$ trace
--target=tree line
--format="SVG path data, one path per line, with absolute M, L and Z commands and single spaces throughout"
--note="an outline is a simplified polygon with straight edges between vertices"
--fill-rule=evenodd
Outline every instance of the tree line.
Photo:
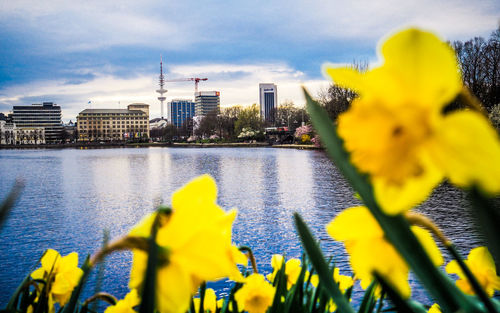
M 491 120 L 497 127 L 500 127 L 500 25 L 490 36 L 487 40 L 481 37 L 475 37 L 466 41 L 455 41 L 449 44 L 454 48 L 456 53 L 463 79 L 463 83 L 470 91 L 474 95 L 480 100 L 484 107 L 488 112 Z M 342 88 L 332 83 L 326 90 L 321 90 L 318 95 L 319 102 L 324 106 L 329 115 L 332 120 L 336 120 L 338 115 L 347 110 L 352 100 L 357 96 L 353 90 Z M 365 71 L 368 67 L 368 63 L 364 62 L 353 62 L 352 67 L 360 71 Z M 456 101 L 450 107 L 454 108 L 461 105 Z
M 292 132 L 303 123 L 309 123 L 309 117 L 304 107 L 297 107 L 292 101 L 285 101 L 278 106 L 274 111 L 270 121 L 265 121 L 261 118 L 259 106 L 256 104 L 246 107 L 239 105 L 223 108 L 219 111 L 215 110 L 203 117 L 196 126 L 192 118 L 185 120 L 181 127 L 178 128 L 172 125 L 162 128 L 150 130 L 150 137 L 168 141 L 182 138 L 195 137 L 199 139 L 206 139 L 213 138 L 218 140 L 231 141 L 236 141 L 242 138 L 238 136 L 245 130 L 250 131 L 256 134 L 254 139 L 260 140 L 264 140 L 264 129 L 267 127 L 287 127 Z

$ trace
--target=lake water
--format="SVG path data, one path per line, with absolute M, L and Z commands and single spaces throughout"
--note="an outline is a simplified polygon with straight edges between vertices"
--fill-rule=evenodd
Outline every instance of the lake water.
M 238 207 L 238 216 L 233 227 L 233 240 L 236 244 L 250 246 L 256 255 L 259 271 L 265 273 L 271 272 L 270 261 L 272 254 L 279 253 L 292 257 L 300 257 L 302 252 L 293 224 L 292 212 L 299 212 L 320 241 L 325 254 L 333 256 L 343 275 L 349 273 L 347 258 L 342 244 L 333 242 L 324 230 L 326 224 L 344 208 L 359 204 L 348 185 L 323 152 L 286 149 L 259 148 L 123 148 L 86 150 L 69 149 L 57 150 L 0 150 L 0 200 L 5 197 L 17 177 L 23 178 L 26 184 L 21 197 L 0 232 L 0 308 L 5 306 L 11 294 L 26 275 L 37 267 L 37 261 L 47 248 L 53 248 L 65 255 L 73 251 L 79 252 L 80 266 L 85 256 L 94 253 L 101 244 L 104 230 L 109 230 L 112 239 L 127 234 L 130 228 L 162 202 L 169 205 L 171 193 L 196 176 L 207 173 L 215 177 L 219 190 L 218 203 L 225 209 Z M 480 242 L 480 238 L 472 229 L 463 193 L 442 185 L 419 210 L 433 218 L 449 237 L 453 239 L 465 255 Z M 112 254 L 106 259 L 104 276 L 101 289 L 121 299 L 126 293 L 132 254 L 125 252 Z M 432 303 L 412 278 L 413 297 L 421 301 Z M 95 271 L 86 286 L 83 298 L 93 295 L 96 278 Z M 228 283 L 220 282 L 212 285 L 220 296 L 227 293 Z M 355 289 L 355 299 L 361 291 Z

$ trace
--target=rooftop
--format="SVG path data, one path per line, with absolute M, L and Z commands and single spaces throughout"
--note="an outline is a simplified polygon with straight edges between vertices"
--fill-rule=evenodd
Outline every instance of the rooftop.
M 78 114 L 110 114 L 108 113 L 129 114 L 138 113 L 145 114 L 143 111 L 139 110 L 118 109 L 117 109 L 86 109 L 82 111 Z

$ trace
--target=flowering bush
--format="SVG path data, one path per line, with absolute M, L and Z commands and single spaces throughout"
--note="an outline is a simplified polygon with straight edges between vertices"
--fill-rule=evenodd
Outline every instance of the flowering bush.
M 314 137 L 314 138 L 311 139 L 311 141 L 314 145 L 314 146 L 319 148 L 320 146 L 321 148 L 321 143 L 319 135 L 316 134 Z
M 250 128 L 243 128 L 241 132 L 237 137 L 241 139 L 254 139 L 256 135 L 257 135 L 261 132 L 259 131 L 257 131 Z
M 302 136 L 306 135 L 310 136 L 310 135 L 313 131 L 312 126 L 310 125 L 305 125 L 297 128 L 296 129 L 294 134 L 295 138 L 301 139 L 302 137 Z

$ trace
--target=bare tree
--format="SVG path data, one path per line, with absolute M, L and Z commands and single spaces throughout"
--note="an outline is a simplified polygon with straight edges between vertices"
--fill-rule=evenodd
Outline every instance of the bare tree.
M 344 112 L 348 109 L 352 100 L 357 96 L 356 92 L 350 89 L 343 88 L 335 84 L 331 84 L 327 90 L 320 90 L 318 96 L 319 102 L 323 105 L 327 112 L 330 118 L 334 121 L 336 121 L 339 115 Z M 356 61 L 351 64 L 352 68 L 358 71 L 363 72 L 368 69 L 368 62 L 356 62 Z
M 476 37 L 465 42 L 455 41 L 453 45 L 459 61 L 464 85 L 468 87 L 471 92 L 480 100 L 488 111 L 491 111 L 494 106 L 500 102 L 500 27 L 491 34 L 490 38 L 486 41 L 481 37 Z

